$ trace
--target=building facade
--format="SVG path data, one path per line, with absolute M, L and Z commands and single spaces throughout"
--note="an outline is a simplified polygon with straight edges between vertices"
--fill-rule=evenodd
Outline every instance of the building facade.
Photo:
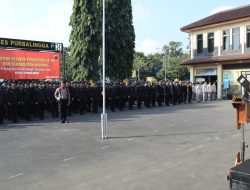
M 188 33 L 190 37 L 190 41 L 191 59 L 183 61 L 181 64 L 190 66 L 190 81 L 195 82 L 200 82 L 204 81 L 213 83 L 215 82 L 217 86 L 217 96 L 220 100 L 225 93 L 229 91 L 234 94 L 237 95 L 241 94 L 241 88 L 237 80 L 243 71 L 250 71 L 250 5 L 245 6 L 220 12 L 190 24 L 181 28 L 181 31 Z

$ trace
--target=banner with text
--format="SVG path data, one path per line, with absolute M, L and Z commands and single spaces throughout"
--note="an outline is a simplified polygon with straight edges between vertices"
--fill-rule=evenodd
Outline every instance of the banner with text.
M 38 52 L 30 51 L 14 50 L 10 50 L 0 49 L 0 79 L 60 79 L 60 54 L 56 52 Z

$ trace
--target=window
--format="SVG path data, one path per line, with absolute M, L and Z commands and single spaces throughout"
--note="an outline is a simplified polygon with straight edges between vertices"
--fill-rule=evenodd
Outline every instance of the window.
M 197 36 L 197 53 L 202 53 L 203 51 L 203 36 L 204 35 L 200 34 L 198 35 Z
M 230 44 L 230 30 L 228 29 L 226 30 L 224 30 L 223 33 L 223 50 L 229 50 Z
M 214 33 L 208 33 L 208 52 L 213 52 L 214 50 Z
M 232 48 L 233 50 L 237 50 L 240 49 L 240 29 L 238 26 L 237 28 L 233 28 L 232 31 L 232 38 L 233 36 L 232 41 Z
M 246 27 L 246 39 L 247 41 L 246 42 L 247 48 L 250 48 L 250 25 Z

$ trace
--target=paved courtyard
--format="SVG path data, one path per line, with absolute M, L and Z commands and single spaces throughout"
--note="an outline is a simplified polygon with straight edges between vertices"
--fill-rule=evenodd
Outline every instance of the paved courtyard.
M 214 189 L 218 190 L 228 189 L 229 184 L 226 178 L 227 173 L 234 164 L 235 153 L 240 150 L 240 132 L 235 129 L 235 112 L 230 101 L 216 101 L 214 102 L 188 104 L 175 106 L 128 111 L 108 113 L 109 139 L 103 141 L 100 136 L 100 114 L 95 115 L 89 113 L 83 116 L 75 115 L 69 118 L 71 122 L 67 124 L 60 124 L 57 119 L 48 119 L 41 121 L 4 125 L 0 126 L 0 190 L 7 190 L 207 190 Z M 246 130 L 246 141 L 250 142 L 250 132 Z M 245 157 L 250 158 L 248 149 Z

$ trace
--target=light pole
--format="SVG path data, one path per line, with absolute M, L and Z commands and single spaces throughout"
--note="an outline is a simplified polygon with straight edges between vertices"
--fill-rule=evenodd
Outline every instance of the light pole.
M 165 67 L 165 81 L 166 79 L 167 65 L 169 68 L 169 61 L 170 57 L 168 53 L 167 55 L 167 59 L 166 57 L 167 61 Z
M 167 59 L 166 61 L 167 57 L 165 53 L 165 56 L 163 57 L 164 69 L 164 78 L 166 82 L 166 71 Z
M 105 54 L 105 0 L 103 0 L 103 20 L 102 31 L 103 35 L 102 44 L 103 47 L 102 48 L 103 51 L 102 52 L 103 70 L 103 82 L 102 80 L 103 90 L 102 94 L 103 96 L 103 113 L 101 115 L 101 127 L 102 139 L 106 139 L 107 137 L 107 119 L 106 106 L 106 102 L 105 85 Z
M 140 81 L 140 65 L 138 68 L 138 81 Z
M 167 64 L 169 67 L 169 54 L 166 50 L 165 52 L 165 56 L 163 56 L 163 60 L 164 70 L 164 76 L 165 82 L 167 79 L 166 75 L 167 71 Z

